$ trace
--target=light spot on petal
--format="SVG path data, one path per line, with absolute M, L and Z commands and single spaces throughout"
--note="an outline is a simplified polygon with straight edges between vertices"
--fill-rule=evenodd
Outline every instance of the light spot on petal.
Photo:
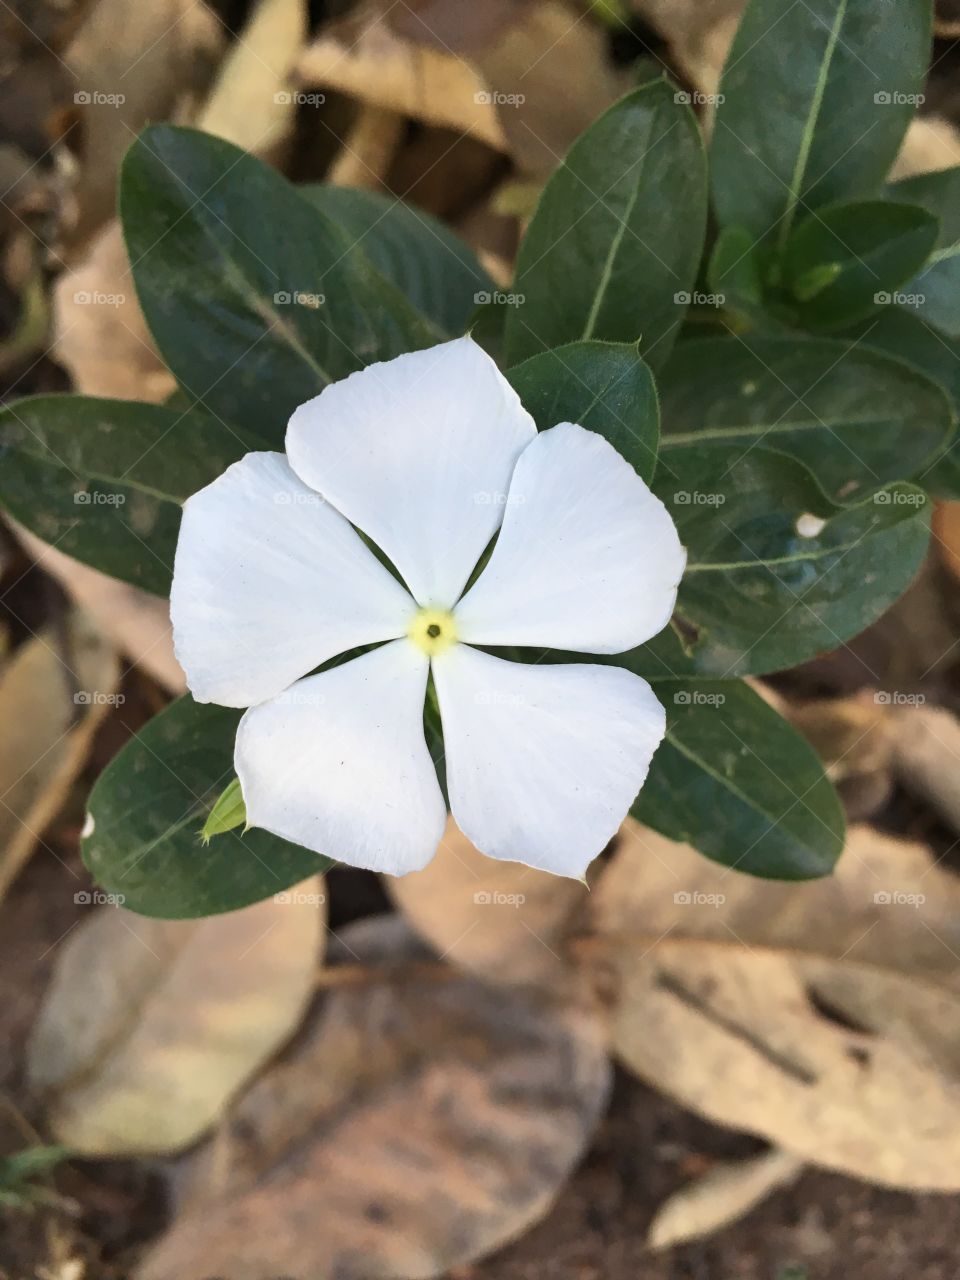
M 407 634 L 411 641 L 420 649 L 430 657 L 435 657 L 457 644 L 458 636 L 454 616 L 449 610 L 424 607 L 417 612 Z

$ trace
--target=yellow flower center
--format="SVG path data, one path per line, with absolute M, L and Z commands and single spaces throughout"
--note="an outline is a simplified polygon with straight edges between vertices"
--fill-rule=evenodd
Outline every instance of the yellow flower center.
M 412 642 L 431 658 L 449 649 L 458 639 L 453 613 L 448 610 L 429 608 L 421 608 L 414 618 L 408 631 L 408 635 Z

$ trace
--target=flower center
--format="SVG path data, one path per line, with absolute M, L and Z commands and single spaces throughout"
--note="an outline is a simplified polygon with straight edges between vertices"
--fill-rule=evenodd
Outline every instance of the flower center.
M 451 611 L 432 608 L 421 608 L 414 618 L 408 631 L 408 635 L 412 642 L 430 657 L 434 657 L 450 648 L 458 639 L 454 617 Z

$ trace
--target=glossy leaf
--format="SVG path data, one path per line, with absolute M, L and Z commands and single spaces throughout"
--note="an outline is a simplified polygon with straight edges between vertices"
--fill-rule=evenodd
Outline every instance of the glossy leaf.
M 37 535 L 95 568 L 157 594 L 168 594 L 179 523 L 179 504 L 252 448 L 263 447 L 255 436 L 198 410 L 73 395 L 42 395 L 22 399 L 0 409 L 0 442 L 9 448 L 0 467 L 0 503 Z
M 665 451 L 682 444 L 721 442 L 745 451 L 760 444 L 783 452 L 805 464 L 835 500 L 849 501 L 883 484 L 918 473 L 947 444 L 953 428 L 953 410 L 944 391 L 917 370 L 886 355 L 844 341 L 795 337 L 744 339 L 721 337 L 681 344 L 665 367 L 660 382 Z
M 851 331 L 850 336 L 863 346 L 878 349 L 912 365 L 943 388 L 951 401 L 956 419 L 960 414 L 960 340 L 944 334 L 915 314 L 896 305 L 884 307 L 881 313 Z M 938 456 L 908 477 L 938 497 L 960 499 L 960 441 L 955 430 Z
M 711 180 L 714 205 L 720 225 L 741 225 L 757 239 L 770 239 L 782 245 L 804 211 L 875 191 L 884 180 L 920 98 L 930 50 L 931 0 L 807 0 L 786 6 L 779 0 L 750 0 L 729 53 L 721 81 L 711 151 Z
M 667 736 L 655 756 L 647 782 L 631 809 L 633 816 L 671 838 L 690 843 L 706 856 L 742 872 L 773 879 L 800 880 L 828 874 L 843 849 L 844 819 L 839 799 L 813 749 L 793 728 L 744 683 L 702 680 L 658 683 L 657 692 L 667 711 Z
M 268 165 L 224 141 L 190 129 L 158 124 L 145 130 L 126 154 L 121 173 L 120 212 L 140 303 L 163 358 L 182 385 L 214 413 L 265 434 L 279 448 L 291 411 L 331 382 L 366 365 L 436 341 L 440 335 L 370 263 L 353 241 Z
M 834 506 L 804 468 L 791 459 L 760 446 L 743 453 L 718 446 L 691 444 L 664 450 L 653 487 L 672 513 L 690 557 L 678 596 L 677 619 L 686 652 L 670 629 L 629 657 L 626 664 L 653 679 L 692 670 L 710 675 L 730 677 L 786 668 L 837 647 L 875 621 L 908 586 L 923 559 L 929 537 L 929 504 L 920 490 L 905 484 L 880 490 L 854 506 Z
M 643 356 L 655 365 L 665 359 L 688 304 L 703 244 L 706 206 L 705 166 L 698 126 L 690 108 L 666 81 L 654 81 L 622 98 L 581 135 L 547 184 L 521 245 L 514 289 L 525 301 L 507 314 L 506 355 L 511 364 L 550 348 L 588 339 L 633 343 L 640 339 Z
M 861 201 L 827 208 L 801 221 L 785 245 L 781 261 L 781 283 L 800 326 L 821 330 L 841 329 L 890 302 L 890 295 L 924 265 L 937 239 L 939 220 L 919 206 L 889 201 Z
M 153 719 L 112 761 L 97 781 L 89 798 L 88 832 L 82 843 L 83 858 L 98 885 L 108 892 L 123 894 L 126 907 L 145 915 L 169 918 L 195 918 L 233 910 L 265 898 L 329 867 L 332 862 L 261 830 L 224 832 L 204 848 L 200 835 L 206 819 L 233 772 L 233 747 L 241 711 L 196 703 L 186 695 Z
M 361 249 L 375 268 L 446 335 L 457 336 L 465 332 L 475 307 L 497 292 L 495 285 L 471 249 L 435 217 L 392 196 L 377 192 L 309 183 L 298 190 Z
M 631 463 L 640 475 L 649 481 L 655 469 L 659 436 L 659 408 L 653 376 L 634 345 L 581 341 L 532 357 L 507 372 L 507 376 L 541 431 L 563 422 L 574 422 L 605 437 Z

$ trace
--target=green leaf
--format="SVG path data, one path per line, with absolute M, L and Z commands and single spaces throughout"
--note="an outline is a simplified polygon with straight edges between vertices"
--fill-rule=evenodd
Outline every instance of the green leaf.
M 786 5 L 781 0 L 750 0 L 739 26 L 722 75 L 711 150 L 711 183 L 718 223 L 745 227 L 757 240 L 773 239 L 783 246 L 796 220 L 803 212 L 853 197 L 871 194 L 884 181 L 921 95 L 930 52 L 932 4 L 927 0 L 808 0 Z
M 953 410 L 944 391 L 915 369 L 888 356 L 842 340 L 789 337 L 742 339 L 721 336 L 680 344 L 664 370 L 660 382 L 662 418 L 667 433 L 662 440 L 662 457 L 679 445 L 721 442 L 746 450 L 762 443 L 803 462 L 835 500 L 849 500 L 894 480 L 916 474 L 943 449 L 953 431 Z
M 120 213 L 140 303 L 163 358 L 180 383 L 212 412 L 257 431 L 280 448 L 291 411 L 331 382 L 367 365 L 437 341 L 439 334 L 369 262 L 351 239 L 269 166 L 226 142 L 190 129 L 159 124 L 146 129 L 126 153 L 121 172 Z
M 640 344 L 645 358 L 656 365 L 665 358 L 683 318 L 694 282 L 704 240 L 706 201 L 705 163 L 698 126 L 690 108 L 677 98 L 672 87 L 661 79 L 628 94 L 599 118 L 574 144 L 563 163 L 548 181 L 521 245 L 514 289 L 526 300 L 507 316 L 506 354 L 512 364 L 545 350 L 588 338 Z
M 28 528 L 64 552 L 104 572 L 157 594 L 168 594 L 180 518 L 179 504 L 252 448 L 264 447 L 253 434 L 230 426 L 194 407 L 186 409 L 75 395 L 42 395 L 22 399 L 0 408 L 0 447 L 5 448 L 0 475 L 0 503 Z
M 186 695 L 153 719 L 110 763 L 90 793 L 88 832 L 82 843 L 83 860 L 103 890 L 122 896 L 123 905 L 142 914 L 166 918 L 196 918 L 237 909 L 284 890 L 308 876 L 326 870 L 332 862 L 261 830 L 229 831 L 205 848 L 201 842 L 201 828 L 233 770 L 234 739 L 242 711 L 198 704 Z
M 915 310 L 924 321 L 939 328 L 952 337 L 960 337 L 960 165 L 949 169 L 918 175 L 895 183 L 886 188 L 885 195 L 891 200 L 904 200 L 921 206 L 939 219 L 940 226 L 938 239 L 930 262 L 901 289 L 901 304 Z
M 234 778 L 225 788 L 213 806 L 202 829 L 201 838 L 204 844 L 208 844 L 211 838 L 246 825 L 247 820 L 246 807 L 239 778 Z
M 362 250 L 374 267 L 446 335 L 457 336 L 465 332 L 475 306 L 497 291 L 495 285 L 471 249 L 435 217 L 383 193 L 313 183 L 299 188 L 303 195 Z
M 720 232 L 714 245 L 708 265 L 707 276 L 710 288 L 723 299 L 721 306 L 751 319 L 762 311 L 764 300 L 765 255 L 750 233 L 740 227 L 727 227 Z
M 726 678 L 787 668 L 840 645 L 874 622 L 909 585 L 925 554 L 929 533 L 929 502 L 919 489 L 902 483 L 878 491 L 855 506 L 831 504 L 805 468 L 788 457 L 759 446 L 744 452 L 718 446 L 691 444 L 664 450 L 653 487 L 673 516 L 688 553 L 688 565 L 680 586 L 676 614 L 679 632 L 666 631 L 649 645 L 614 660 L 652 679 L 695 672 Z
M 793 299 L 793 317 L 800 326 L 822 330 L 844 328 L 890 302 L 890 296 L 925 263 L 937 239 L 939 220 L 919 206 L 879 200 L 838 205 L 802 220 L 784 247 L 780 265 L 782 288 Z
M 663 682 L 656 690 L 667 711 L 667 735 L 655 756 L 647 781 L 631 811 L 636 818 L 675 840 L 688 842 L 712 859 L 746 873 L 767 878 L 799 881 L 828 874 L 843 850 L 844 820 L 840 802 L 813 749 L 790 725 L 742 682 L 700 681 Z
M 849 336 L 863 346 L 886 352 L 913 366 L 942 387 L 952 403 L 955 420 L 960 414 L 960 340 L 947 336 L 925 322 L 917 315 L 895 305 L 883 308 L 882 313 L 852 330 Z M 960 500 L 960 441 L 955 430 L 944 448 L 934 459 L 907 477 L 939 497 Z
M 655 469 L 659 436 L 659 408 L 653 376 L 634 345 L 596 342 L 573 343 L 530 358 L 507 372 L 507 376 L 541 431 L 563 422 L 574 422 L 605 437 L 633 466 L 642 477 L 649 481 Z

